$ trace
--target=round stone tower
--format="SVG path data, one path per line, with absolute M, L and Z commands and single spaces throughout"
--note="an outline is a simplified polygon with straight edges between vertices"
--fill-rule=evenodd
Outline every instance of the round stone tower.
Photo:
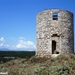
M 59 54 L 66 53 L 64 54 L 70 53 L 74 53 L 74 33 L 73 18 L 73 13 L 69 11 L 65 10 L 57 9 L 48 9 L 50 10 L 45 10 L 41 12 L 37 15 L 37 17 L 36 24 L 37 22 L 36 31 L 36 36 L 37 34 L 36 39 L 37 39 L 36 46 L 36 55 L 40 57 L 47 56 L 54 54 Z

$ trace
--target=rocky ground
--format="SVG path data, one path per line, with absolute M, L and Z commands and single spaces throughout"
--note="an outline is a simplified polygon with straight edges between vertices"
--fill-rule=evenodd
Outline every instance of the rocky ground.
M 5 63 L 1 63 L 0 66 L 0 73 L 6 73 L 7 71 L 7 74 L 4 74 L 5 75 L 75 75 L 75 55 L 73 54 L 70 54 L 66 55 L 59 55 L 58 57 L 54 58 L 50 58 L 48 59 L 44 57 L 43 58 L 39 58 L 33 57 L 29 59 L 22 59 L 20 58 L 14 59 Z M 1 75 L 3 75 L 3 74 L 0 74 Z

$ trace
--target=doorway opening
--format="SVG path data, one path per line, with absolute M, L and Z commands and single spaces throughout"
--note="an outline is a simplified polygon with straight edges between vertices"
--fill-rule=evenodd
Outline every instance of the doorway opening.
M 50 37 L 52 37 L 52 54 L 59 54 L 60 53 L 59 50 L 60 38 L 59 40 L 60 36 L 56 34 L 54 34 Z
M 52 40 L 52 54 L 56 54 L 56 41 Z M 57 54 L 58 54 L 58 53 L 57 52 Z

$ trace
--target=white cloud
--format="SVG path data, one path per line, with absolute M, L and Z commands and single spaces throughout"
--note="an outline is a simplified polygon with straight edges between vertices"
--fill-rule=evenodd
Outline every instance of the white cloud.
M 0 48 L 6 48 L 12 50 L 20 50 L 31 51 L 35 50 L 35 44 L 31 41 L 26 41 L 24 37 L 19 37 L 18 42 L 16 45 L 13 45 L 5 44 L 5 42 L 1 42 L 0 44 Z M 1 40 L 3 41 L 4 39 L 2 36 L 0 39 Z M 15 43 L 17 41 L 16 39 Z
M 24 40 L 25 38 L 24 37 L 20 37 L 18 38 Z
M 20 40 L 19 41 L 19 42 L 16 46 L 16 48 L 25 50 L 28 49 L 35 49 L 35 47 L 34 43 L 30 41 Z
M 3 37 L 1 37 L 0 40 L 2 42 L 4 42 L 5 41 Z
M 0 43 L 0 47 L 3 47 L 8 48 L 10 45 L 2 43 Z
M 5 44 L 2 43 L 0 43 L 0 47 L 1 47 Z

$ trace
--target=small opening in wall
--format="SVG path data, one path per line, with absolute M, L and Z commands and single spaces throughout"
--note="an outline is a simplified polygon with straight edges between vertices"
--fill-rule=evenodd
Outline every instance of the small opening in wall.
M 56 54 L 59 54 L 59 52 L 56 52 Z
M 58 13 L 53 13 L 52 18 L 53 16 L 53 20 L 58 20 Z

